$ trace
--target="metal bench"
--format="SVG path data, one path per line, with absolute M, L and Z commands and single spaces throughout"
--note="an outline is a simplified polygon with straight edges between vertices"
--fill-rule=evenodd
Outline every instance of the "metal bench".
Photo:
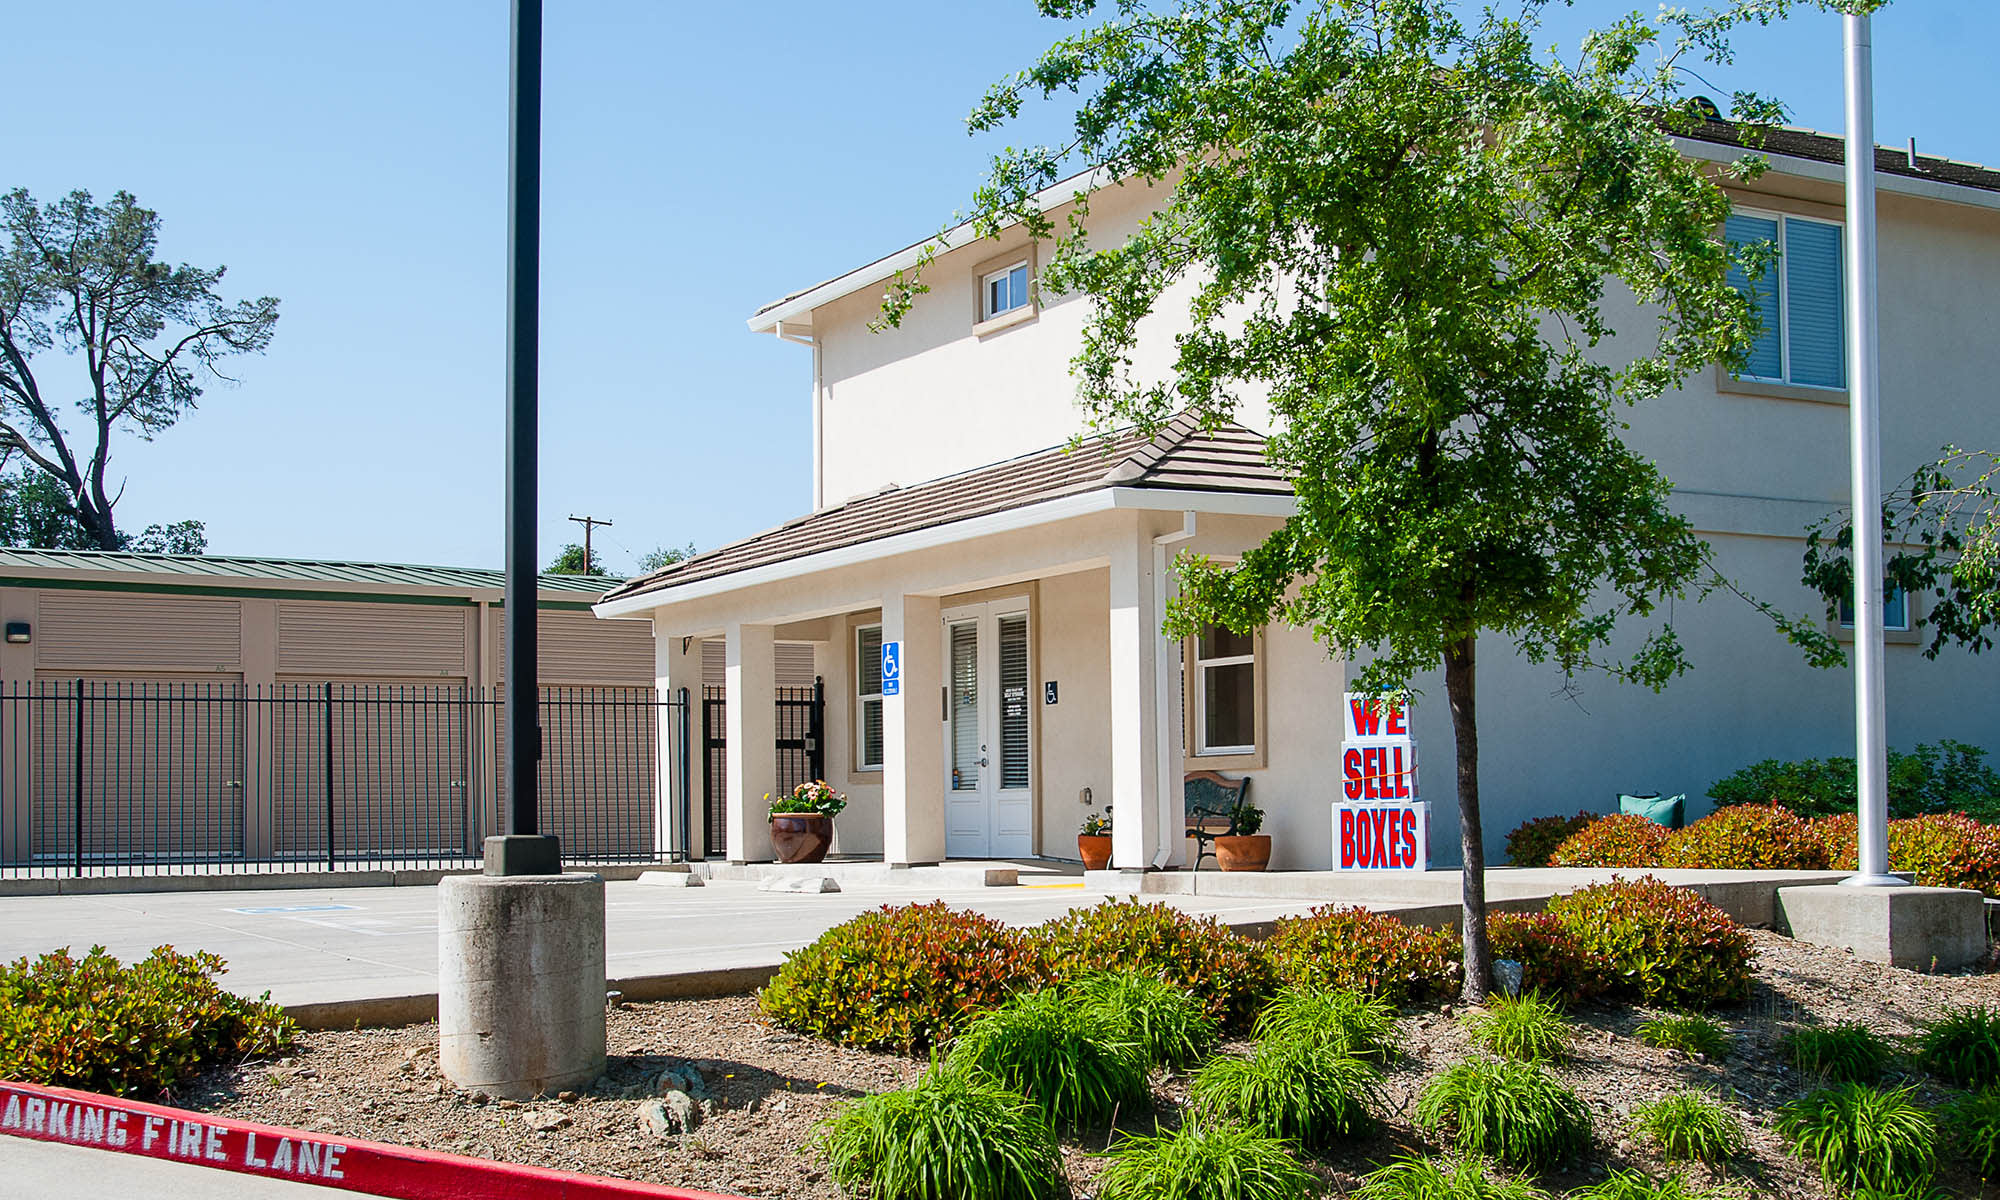
M 1238 815 L 1246 801 L 1250 777 L 1231 780 L 1213 771 L 1188 772 L 1184 780 L 1184 815 L 1187 825 L 1185 836 L 1196 839 L 1198 852 L 1193 869 L 1199 870 L 1201 859 L 1214 856 L 1212 845 L 1216 837 L 1236 835 Z

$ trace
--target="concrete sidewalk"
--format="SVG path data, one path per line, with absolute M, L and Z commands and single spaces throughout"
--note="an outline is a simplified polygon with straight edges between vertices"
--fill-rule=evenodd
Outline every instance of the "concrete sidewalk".
M 4 1196 L 21 1200 L 81 1200 L 88 1197 L 143 1197 L 147 1200 L 209 1200 L 222 1195 L 234 1200 L 327 1200 L 332 1197 L 353 1197 L 354 1192 L 212 1169 L 193 1164 L 114 1153 L 103 1150 L 0 1135 L 0 1178 L 4 1178 Z

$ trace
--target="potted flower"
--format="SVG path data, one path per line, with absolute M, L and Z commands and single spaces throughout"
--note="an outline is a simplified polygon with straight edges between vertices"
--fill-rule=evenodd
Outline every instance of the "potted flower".
M 1103 814 L 1092 814 L 1086 817 L 1081 824 L 1078 842 L 1079 853 L 1086 870 L 1103 870 L 1108 867 L 1112 851 L 1111 838 L 1111 818 L 1108 810 Z
M 1253 804 L 1245 802 L 1236 810 L 1233 834 L 1218 836 L 1213 840 L 1217 862 L 1222 871 L 1261 871 L 1267 868 L 1271 852 L 1271 835 L 1257 833 L 1261 827 L 1263 812 Z
M 822 861 L 830 849 L 832 837 L 832 818 L 846 807 L 846 797 L 824 782 L 816 780 L 798 785 L 790 794 L 775 801 L 767 794 L 772 842 L 779 861 L 783 863 L 817 863 Z

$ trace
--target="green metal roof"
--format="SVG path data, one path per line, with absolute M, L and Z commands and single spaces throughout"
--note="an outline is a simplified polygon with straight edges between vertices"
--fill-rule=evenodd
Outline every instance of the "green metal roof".
M 370 585 L 464 590 L 504 588 L 505 572 L 491 569 L 264 557 L 163 555 L 116 552 L 0 548 L 0 574 L 18 570 L 61 570 L 114 573 L 155 578 L 159 583 L 223 583 L 262 580 L 349 586 L 358 591 L 370 591 Z M 622 582 L 619 578 L 544 574 L 538 578 L 538 590 L 599 596 Z

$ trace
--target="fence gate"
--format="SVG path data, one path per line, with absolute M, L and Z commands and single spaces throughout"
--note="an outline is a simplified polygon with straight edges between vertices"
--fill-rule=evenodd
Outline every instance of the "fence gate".
M 826 773 L 824 747 L 825 711 L 823 679 L 816 677 L 811 687 L 775 688 L 775 775 L 778 793 L 791 791 L 800 783 L 823 779 Z M 703 690 L 702 725 L 704 808 L 704 854 L 712 858 L 726 855 L 726 688 L 706 685 Z

